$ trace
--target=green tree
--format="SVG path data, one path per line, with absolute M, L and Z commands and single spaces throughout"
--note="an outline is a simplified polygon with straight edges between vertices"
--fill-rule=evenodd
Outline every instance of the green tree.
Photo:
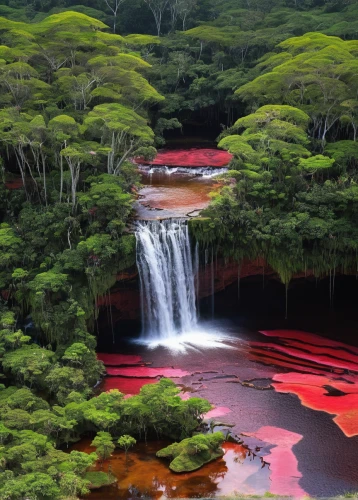
M 115 448 L 111 435 L 107 432 L 98 432 L 96 436 L 90 445 L 96 448 L 96 452 L 102 461 L 108 459 L 111 455 Z
M 27 384 L 31 387 L 35 386 L 39 387 L 43 387 L 44 377 L 51 367 L 54 357 L 54 353 L 35 344 L 34 344 L 21 347 L 12 351 L 9 351 L 4 354 L 2 364 L 5 371 L 11 373 L 20 383 Z
M 125 450 L 126 462 L 128 457 L 128 452 L 130 448 L 136 444 L 136 439 L 129 435 L 122 435 L 118 440 L 118 446 Z

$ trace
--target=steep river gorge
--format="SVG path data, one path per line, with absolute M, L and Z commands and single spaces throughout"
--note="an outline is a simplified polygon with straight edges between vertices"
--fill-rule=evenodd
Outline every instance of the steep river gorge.
M 209 400 L 215 408 L 206 417 L 237 441 L 224 444 L 224 456 L 193 473 L 177 475 L 169 471 L 166 463 L 155 457 L 155 452 L 164 445 L 157 442 L 139 443 L 131 453 L 129 463 L 125 467 L 123 452 L 116 452 L 107 464 L 118 479 L 118 483 L 92 493 L 90 498 L 204 498 L 231 495 L 262 495 L 266 492 L 279 496 L 304 497 L 331 497 L 358 490 L 358 470 L 356 466 L 358 443 L 358 348 L 338 340 L 341 336 L 336 323 L 331 325 L 329 336 L 320 336 L 328 330 L 310 321 L 308 313 L 306 321 L 292 319 L 285 322 L 280 311 L 279 320 L 275 310 L 260 318 L 260 284 L 254 282 L 250 297 L 257 300 L 257 314 L 254 308 L 245 316 L 237 315 L 233 289 L 200 302 L 199 266 L 205 268 L 210 279 L 214 280 L 216 261 L 209 250 L 200 263 L 197 249 L 190 240 L 186 219 L 207 205 L 210 191 L 215 189 L 215 175 L 223 165 L 216 165 L 217 171 L 199 166 L 194 170 L 186 165 L 182 168 L 153 165 L 142 171 L 144 187 L 137 203 L 138 220 L 135 226 L 140 289 L 141 333 L 119 322 L 115 326 L 114 345 L 111 336 L 102 331 L 99 358 L 104 361 L 108 374 L 101 386 L 102 391 L 116 388 L 127 394 L 136 394 L 144 384 L 156 382 L 161 375 L 173 378 L 182 389 L 182 397 L 200 396 Z M 89 441 L 84 440 L 75 448 L 90 451 Z M 275 285 L 267 285 L 269 294 L 275 294 Z M 325 310 L 316 317 L 328 317 Z M 301 330 L 303 323 L 307 325 L 307 333 Z

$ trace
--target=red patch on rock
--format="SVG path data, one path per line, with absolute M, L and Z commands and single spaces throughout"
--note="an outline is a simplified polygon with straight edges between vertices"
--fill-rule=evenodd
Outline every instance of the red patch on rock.
M 302 497 L 307 493 L 299 486 L 299 480 L 302 476 L 298 469 L 298 461 L 292 450 L 293 446 L 299 442 L 303 436 L 299 434 L 280 428 L 269 426 L 259 428 L 258 432 L 250 433 L 244 433 L 244 435 L 256 438 L 274 446 L 265 457 L 265 461 L 270 464 L 271 476 L 270 474 L 271 486 L 270 491 L 272 494 L 285 496 Z
M 336 377 L 332 378 L 328 376 L 306 374 L 300 373 L 282 373 L 274 375 L 273 380 L 279 382 L 294 384 L 314 386 L 317 387 L 322 387 L 329 386 L 340 391 L 344 392 L 346 394 L 358 394 L 358 384 L 354 384 L 341 381 L 336 379 Z
M 294 370 L 294 372 L 274 375 L 272 386 L 277 392 L 297 395 L 303 405 L 313 410 L 326 412 L 335 416 L 333 420 L 348 438 L 358 434 L 358 374 L 345 374 L 346 370 L 358 372 L 358 348 L 336 341 L 323 338 L 317 335 L 305 332 L 290 330 L 261 331 L 266 336 L 279 338 L 286 345 L 270 343 L 253 342 L 249 345 L 256 347 L 253 358 L 264 363 L 272 362 L 277 366 L 283 366 Z M 316 365 L 318 369 L 301 366 L 299 363 Z M 294 358 L 292 362 L 288 360 L 281 361 L 284 357 L 281 353 Z M 331 390 L 341 391 L 336 394 Z M 264 354 L 261 358 L 257 353 Z
M 350 361 L 356 364 L 358 369 L 358 357 L 357 355 L 342 349 L 335 347 L 326 346 L 320 345 L 319 346 L 315 345 L 307 345 L 303 347 L 301 342 L 290 340 L 286 343 L 293 347 L 300 349 L 304 349 L 312 353 L 317 354 L 325 354 L 328 356 L 332 356 L 332 358 Z
M 319 335 L 301 331 L 297 330 L 272 330 L 270 331 L 261 331 L 258 332 L 266 336 L 273 337 L 288 339 L 298 340 L 306 344 L 311 344 L 315 345 L 336 347 L 345 349 L 358 354 L 358 348 L 353 346 L 348 345 L 341 342 L 321 337 Z
M 271 348 L 289 355 L 295 357 L 315 362 L 316 363 L 332 367 L 340 368 L 353 371 L 358 372 L 358 364 L 348 361 L 341 359 L 334 358 L 323 354 L 315 354 L 302 350 L 287 346 L 272 343 L 252 342 L 251 345 L 256 347 L 267 348 Z
M 329 396 L 326 388 L 319 385 L 302 385 L 298 382 L 283 382 L 281 383 L 273 383 L 272 385 L 277 392 L 294 394 L 298 396 L 303 405 L 314 410 L 326 412 L 337 416 L 333 419 L 347 437 L 351 437 L 358 434 L 358 393 L 352 393 L 341 396 Z M 283 374 L 274 376 L 274 380 L 283 379 L 300 381 L 299 374 Z M 315 384 L 330 385 L 333 387 L 338 384 L 334 381 L 328 381 L 331 383 L 326 384 L 327 379 L 320 377 L 316 377 Z M 314 381 L 313 376 L 309 380 L 312 384 Z M 350 384 L 343 384 L 346 386 Z
M 131 365 L 135 365 L 139 364 L 143 362 L 141 357 L 137 355 L 112 354 L 106 353 L 97 353 L 97 359 L 103 362 L 107 366 L 112 366 Z
M 218 407 L 211 410 L 207 413 L 205 414 L 205 418 L 214 418 L 223 416 L 228 414 L 232 412 L 231 411 L 229 408 L 225 407 Z
M 218 168 L 227 166 L 230 162 L 232 158 L 232 155 L 226 151 L 219 150 L 211 148 L 192 148 L 188 149 L 163 150 L 159 151 L 155 159 L 151 161 L 147 161 L 142 158 L 135 158 L 136 163 L 140 164 L 160 166 L 187 167 L 216 167 Z
M 127 377 L 142 378 L 155 378 L 159 377 L 180 378 L 189 375 L 189 372 L 184 371 L 180 369 L 169 368 L 167 367 L 160 368 L 144 367 L 141 366 L 137 367 L 110 368 L 107 369 L 107 374 L 113 376 Z
M 312 367 L 312 373 L 315 373 L 317 371 L 328 370 L 327 366 L 319 365 L 316 363 L 304 360 L 292 358 L 283 354 L 277 353 L 271 350 L 267 350 L 262 348 L 256 349 L 250 349 L 250 354 L 254 355 L 258 360 L 263 360 L 264 362 L 267 357 L 272 363 L 274 359 L 286 362 L 289 365 L 295 366 L 294 370 L 299 366 L 300 368 L 307 367 Z M 311 372 L 308 368 L 307 370 L 301 370 Z
M 248 355 L 248 359 L 268 365 L 273 365 L 279 367 L 287 368 L 291 370 L 295 370 L 312 374 L 320 375 L 325 373 L 324 371 L 318 370 L 298 364 L 292 363 L 288 361 L 283 361 L 279 360 L 274 357 L 262 357 L 255 355 Z

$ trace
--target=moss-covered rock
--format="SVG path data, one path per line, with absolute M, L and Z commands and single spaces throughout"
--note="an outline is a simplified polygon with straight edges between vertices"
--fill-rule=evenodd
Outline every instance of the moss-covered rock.
M 89 488 L 90 490 L 95 489 L 96 489 L 113 484 L 117 482 L 117 478 L 113 475 L 109 473 L 106 473 L 102 471 L 90 471 L 85 474 L 85 479 L 89 481 L 90 483 Z
M 157 457 L 168 458 L 172 460 L 169 466 L 172 471 L 177 472 L 188 472 L 196 470 L 203 466 L 205 464 L 217 458 L 222 457 L 224 453 L 221 447 L 224 441 L 224 435 L 220 432 L 215 432 L 217 433 L 205 435 L 201 434 L 193 437 L 185 439 L 179 443 L 174 443 L 156 453 Z

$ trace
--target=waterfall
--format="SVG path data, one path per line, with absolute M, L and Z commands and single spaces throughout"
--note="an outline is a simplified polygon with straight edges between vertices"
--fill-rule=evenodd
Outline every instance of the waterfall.
M 141 221 L 137 223 L 136 231 L 137 251 L 137 263 L 140 281 L 141 304 L 143 327 L 143 336 L 148 339 L 156 338 L 167 339 L 189 331 L 197 326 L 197 317 L 195 300 L 196 294 L 191 250 L 188 227 L 185 221 L 172 219 L 161 222 L 157 221 Z

